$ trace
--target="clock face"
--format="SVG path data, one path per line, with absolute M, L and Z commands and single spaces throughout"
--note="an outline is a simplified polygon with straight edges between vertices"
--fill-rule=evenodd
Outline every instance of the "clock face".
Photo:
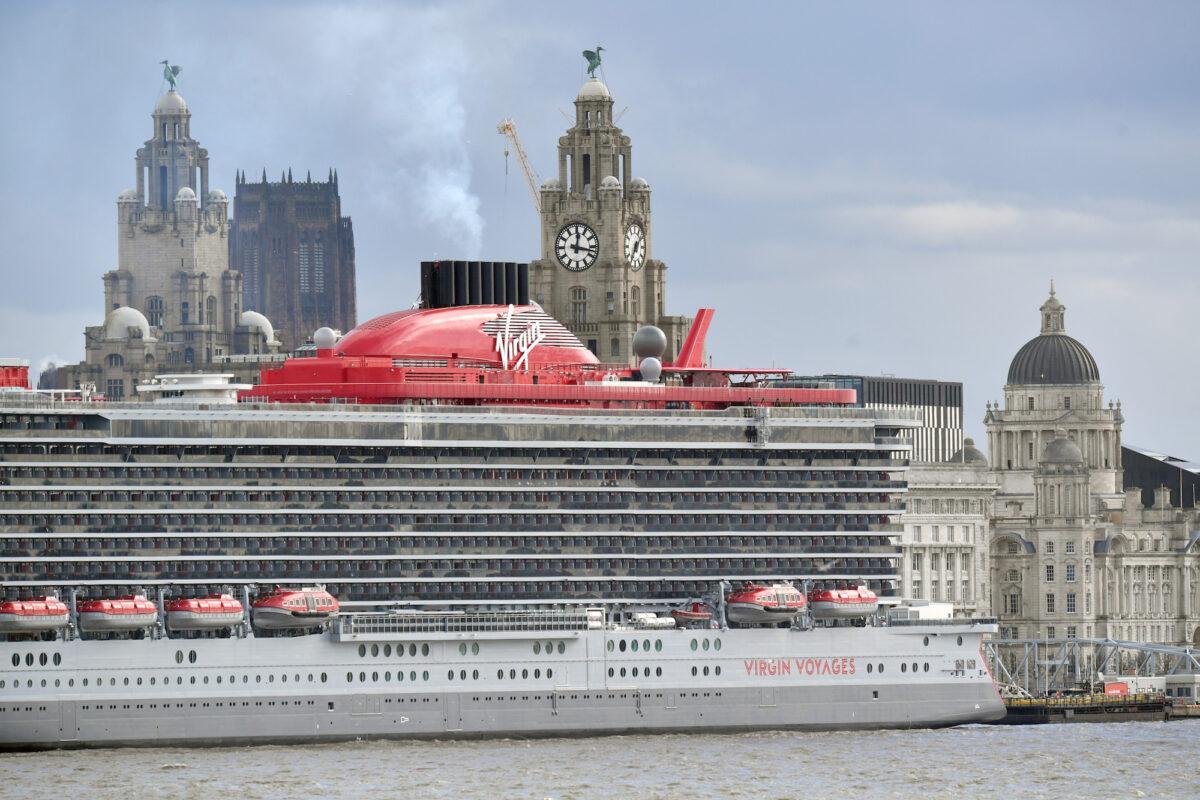
M 634 271 L 640 270 L 645 263 L 646 253 L 646 240 L 644 231 L 639 223 L 631 223 L 626 230 L 624 240 L 624 252 L 626 260 L 630 267 Z
M 590 268 L 595 262 L 599 253 L 599 240 L 595 232 L 588 226 L 582 223 L 569 223 L 560 230 L 555 242 L 555 251 L 559 263 L 568 270 L 579 272 Z

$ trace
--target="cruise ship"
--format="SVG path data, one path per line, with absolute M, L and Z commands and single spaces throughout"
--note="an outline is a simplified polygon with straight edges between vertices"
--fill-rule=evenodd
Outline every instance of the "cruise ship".
M 900 512 L 914 414 L 853 408 L 849 390 L 773 386 L 786 370 L 705 367 L 704 342 L 712 311 L 701 310 L 677 358 L 663 364 L 664 335 L 650 326 L 635 336 L 636 366 L 605 364 L 535 303 L 411 309 L 371 320 L 341 338 L 318 330 L 313 353 L 264 371 L 258 386 L 230 384 L 228 375 L 166 375 L 141 384 L 139 404 L 9 390 L 0 402 L 0 747 L 43 747 L 463 735 L 538 735 L 635 731 L 858 728 L 945 725 L 993 718 L 1004 712 L 979 652 L 992 621 L 914 619 L 890 597 L 897 573 L 894 517 Z

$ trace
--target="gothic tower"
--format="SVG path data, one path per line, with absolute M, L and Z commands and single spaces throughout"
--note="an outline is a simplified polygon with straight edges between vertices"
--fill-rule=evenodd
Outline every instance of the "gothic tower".
M 576 123 L 558 141 L 558 178 L 548 179 L 541 187 L 541 257 L 530 264 L 531 296 L 605 361 L 632 363 L 631 344 L 634 332 L 642 325 L 655 324 L 667 334 L 667 360 L 677 353 L 691 321 L 687 317 L 666 315 L 666 264 L 652 257 L 651 189 L 645 179 L 632 177 L 632 141 L 613 122 L 613 101 L 606 85 L 593 77 L 584 84 L 575 101 Z

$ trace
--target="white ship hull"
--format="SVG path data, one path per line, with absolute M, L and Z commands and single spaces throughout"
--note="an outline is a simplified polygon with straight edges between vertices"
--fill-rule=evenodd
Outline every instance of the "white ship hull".
M 994 625 L 918 624 L 893 627 L 711 630 L 626 630 L 620 629 L 398 633 L 357 633 L 342 627 L 310 636 L 235 639 L 164 639 L 0 643 L 0 749 L 127 745 L 216 744 L 405 737 L 579 735 L 633 732 L 930 727 L 998 719 L 1005 711 L 979 652 L 983 637 Z

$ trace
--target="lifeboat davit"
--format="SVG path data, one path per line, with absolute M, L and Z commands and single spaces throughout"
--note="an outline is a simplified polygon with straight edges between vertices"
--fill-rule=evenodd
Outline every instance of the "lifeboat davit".
M 43 632 L 57 629 L 69 624 L 69 610 L 66 604 L 53 597 L 41 597 L 24 600 L 0 600 L 0 632 Z
M 670 615 L 675 621 L 677 626 L 682 627 L 701 625 L 708 625 L 712 618 L 712 611 L 705 603 L 694 602 L 687 606 L 672 610 Z
M 208 597 L 177 599 L 167 602 L 165 607 L 168 627 L 172 630 L 210 630 L 227 628 L 242 622 L 244 609 L 241 603 L 229 594 L 222 594 Z
M 803 593 L 790 584 L 782 583 L 768 586 L 752 584 L 747 584 L 727 597 L 726 615 L 729 621 L 741 624 L 767 624 L 788 623 L 806 607 L 806 600 Z
M 337 600 L 322 587 L 305 587 L 298 589 L 275 587 L 272 591 L 258 598 L 252 605 L 252 619 L 254 626 L 264 629 L 291 629 L 316 627 L 337 615 L 339 606 Z
M 815 619 L 840 619 L 868 617 L 879 609 L 877 594 L 864 586 L 850 589 L 829 589 L 810 592 L 809 599 L 810 612 Z
M 143 629 L 156 623 L 158 618 L 157 605 L 142 595 L 128 595 L 114 598 L 102 598 L 79 601 L 77 607 L 80 629 L 89 632 L 114 631 L 126 631 Z

